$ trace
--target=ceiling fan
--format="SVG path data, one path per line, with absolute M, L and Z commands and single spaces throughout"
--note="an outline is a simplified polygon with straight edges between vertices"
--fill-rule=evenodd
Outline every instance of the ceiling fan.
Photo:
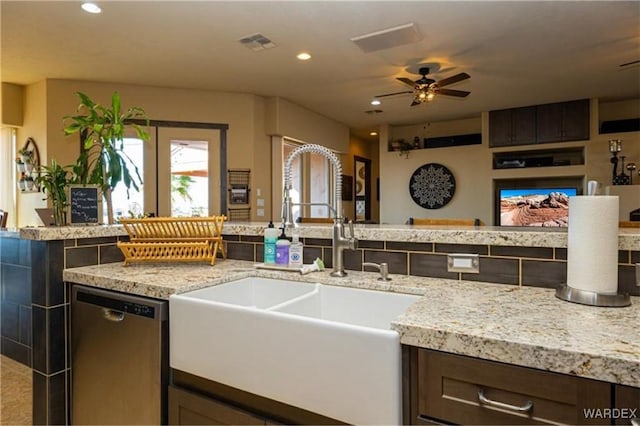
M 429 73 L 429 67 L 423 67 L 418 70 L 421 78 L 415 81 L 405 77 L 399 77 L 398 80 L 412 87 L 414 90 L 391 93 L 375 96 L 375 99 L 402 94 L 414 94 L 414 99 L 410 106 L 413 106 L 430 101 L 437 95 L 442 95 L 458 97 L 467 97 L 471 92 L 442 88 L 446 86 L 471 78 L 467 73 L 460 73 L 450 77 L 437 81 L 426 77 Z

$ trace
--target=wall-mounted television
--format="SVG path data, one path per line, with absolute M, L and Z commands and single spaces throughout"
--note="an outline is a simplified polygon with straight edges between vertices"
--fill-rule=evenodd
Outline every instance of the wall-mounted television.
M 577 187 L 549 187 L 545 188 L 535 188 L 499 189 L 499 226 L 517 226 L 568 227 L 569 205 L 569 197 L 577 195 Z

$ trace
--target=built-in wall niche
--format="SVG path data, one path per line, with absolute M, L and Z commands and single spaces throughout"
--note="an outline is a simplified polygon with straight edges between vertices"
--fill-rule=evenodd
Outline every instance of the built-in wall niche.
M 388 151 L 404 151 L 413 149 L 440 148 L 478 144 L 482 143 L 481 133 L 482 127 L 482 121 L 480 116 L 461 119 L 436 122 L 429 122 L 411 125 L 399 126 L 390 127 Z
M 561 177 L 547 177 L 519 179 L 493 179 L 494 209 L 494 226 L 500 226 L 501 222 L 500 218 L 501 214 L 501 190 L 516 189 L 522 190 L 527 189 L 538 189 L 571 188 L 575 189 L 575 195 L 582 195 L 584 192 L 584 176 L 565 176 Z
M 640 132 L 640 99 L 629 99 L 612 102 L 605 102 L 601 101 L 599 104 L 598 126 L 600 134 L 624 133 L 631 132 Z
M 506 151 L 493 153 L 493 169 L 529 168 L 532 167 L 553 167 L 562 166 L 585 165 L 584 147 L 580 146 L 576 147 L 560 148 L 539 150 L 519 151 Z

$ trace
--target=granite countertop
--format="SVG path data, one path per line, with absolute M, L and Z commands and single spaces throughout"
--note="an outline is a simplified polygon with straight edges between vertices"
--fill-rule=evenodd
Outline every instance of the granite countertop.
M 563 248 L 567 246 L 567 228 L 538 228 L 475 226 L 442 226 L 371 224 L 358 224 L 354 226 L 355 237 L 364 240 L 474 244 L 505 246 L 544 247 L 556 247 Z M 122 225 L 96 225 L 90 226 L 42 227 L 20 228 L 20 237 L 24 239 L 37 240 L 55 240 L 79 238 L 118 237 L 127 235 Z M 254 222 L 225 222 L 223 231 L 224 235 L 247 235 L 262 236 L 268 223 Z M 638 250 L 640 246 L 640 228 L 619 228 L 619 250 Z M 332 230 L 330 224 L 306 224 L 299 227 L 301 238 L 332 238 Z
M 403 344 L 438 350 L 583 377 L 640 387 L 640 297 L 632 297 L 632 306 L 623 308 L 599 308 L 569 303 L 555 298 L 553 290 L 538 288 L 399 275 L 393 275 L 390 282 L 377 281 L 377 273 L 349 271 L 346 278 L 329 277 L 329 271 L 317 272 L 306 275 L 290 272 L 254 269 L 252 261 L 220 260 L 214 267 L 204 264 L 135 264 L 128 266 L 116 263 L 67 269 L 62 274 L 66 281 L 167 300 L 172 295 L 250 276 L 257 276 L 424 295 L 390 326 L 400 333 Z

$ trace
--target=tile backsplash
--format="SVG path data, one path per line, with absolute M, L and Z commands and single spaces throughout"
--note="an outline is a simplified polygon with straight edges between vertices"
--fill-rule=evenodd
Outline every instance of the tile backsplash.
M 566 248 L 505 246 L 470 244 L 360 240 L 358 250 L 345 250 L 345 269 L 350 270 L 362 270 L 362 262 L 388 262 L 390 273 L 397 274 L 499 283 L 538 287 L 555 288 L 567 281 L 567 252 Z M 263 261 L 263 249 L 262 238 L 251 235 L 223 235 L 229 258 L 259 262 Z M 619 250 L 618 281 L 619 292 L 624 292 L 640 297 L 640 287 L 635 286 L 634 264 L 640 261 L 640 250 Z M 304 263 L 311 263 L 316 257 L 320 257 L 328 268 L 332 268 L 331 249 L 331 240 L 319 238 L 301 238 L 304 245 Z M 447 272 L 447 253 L 472 253 L 480 255 L 480 273 L 475 274 Z

